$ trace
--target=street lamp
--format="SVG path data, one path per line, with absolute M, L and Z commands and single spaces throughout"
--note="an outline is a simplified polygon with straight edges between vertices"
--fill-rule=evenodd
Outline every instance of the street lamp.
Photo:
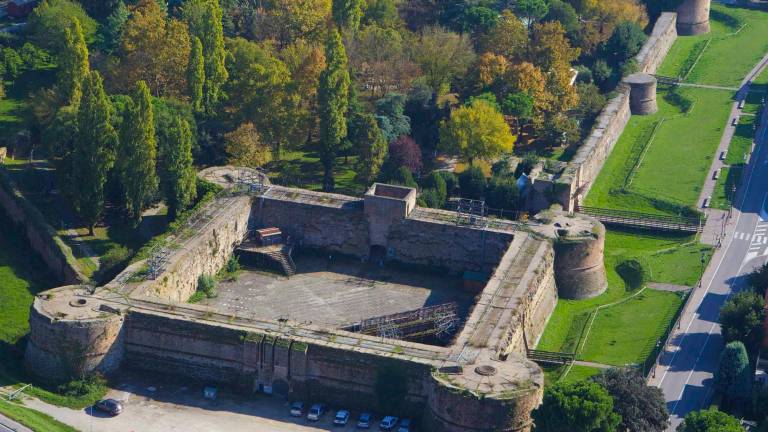
M 701 287 L 703 283 L 703 277 L 705 269 L 706 257 L 706 253 L 702 251 L 701 260 L 700 258 L 701 266 L 701 272 L 698 286 Z

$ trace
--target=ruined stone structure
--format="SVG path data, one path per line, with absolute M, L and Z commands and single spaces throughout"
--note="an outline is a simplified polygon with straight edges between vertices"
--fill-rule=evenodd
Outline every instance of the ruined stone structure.
M 618 94 L 605 106 L 596 120 L 591 133 L 581 145 L 571 161 L 565 167 L 533 179 L 533 184 L 540 197 L 536 199 L 528 199 L 536 205 L 531 207 L 532 212 L 548 207 L 550 203 L 562 204 L 564 210 L 571 211 L 575 208 L 577 202 L 587 195 L 592 185 L 631 117 L 630 104 L 630 87 L 622 85 L 618 89 Z M 677 13 L 662 13 L 655 23 L 652 33 L 635 59 L 639 67 L 638 73 L 654 74 L 663 61 L 677 37 Z
M 684 0 L 680 5 L 677 10 L 678 17 L 677 22 L 677 31 L 679 35 L 685 36 L 689 36 L 709 33 L 710 29 L 710 12 L 711 0 Z
M 648 115 L 658 112 L 658 107 L 656 97 L 657 83 L 657 79 L 653 76 L 649 74 L 637 73 L 629 76 L 624 79 L 624 83 L 630 86 L 630 99 L 629 104 L 632 115 Z
M 74 284 L 38 294 L 31 309 L 30 333 L 26 359 L 29 370 L 42 379 L 60 381 L 77 374 L 99 371 L 107 374 L 123 367 L 179 375 L 208 383 L 226 383 L 247 392 L 260 391 L 358 409 L 383 409 L 376 383 L 390 378 L 407 383 L 400 415 L 420 417 L 427 431 L 524 431 L 530 428 L 530 411 L 540 403 L 544 382 L 542 369 L 526 358 L 526 348 L 536 344 L 560 294 L 574 299 L 597 294 L 606 286 L 602 258 L 604 228 L 595 220 L 552 212 L 528 224 L 488 219 L 469 225 L 460 225 L 454 212 L 415 207 L 415 189 L 376 183 L 362 199 L 267 185 L 255 191 L 225 193 L 210 204 L 206 221 L 190 239 L 178 234 L 166 267 L 152 280 L 142 279 L 146 262 L 136 262 L 106 286 L 94 289 Z M 261 318 L 248 314 L 228 314 L 209 306 L 186 304 L 185 300 L 193 293 L 198 275 L 216 273 L 251 229 L 274 226 L 286 233 L 297 247 L 366 260 L 379 250 L 387 261 L 412 268 L 439 269 L 445 273 L 481 272 L 490 275 L 461 329 L 447 347 L 364 335 L 308 322 Z

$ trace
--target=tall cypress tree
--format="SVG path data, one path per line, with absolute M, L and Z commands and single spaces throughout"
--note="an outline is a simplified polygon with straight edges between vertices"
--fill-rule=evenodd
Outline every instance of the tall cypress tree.
M 203 106 L 207 114 L 213 114 L 217 103 L 221 99 L 222 87 L 228 78 L 228 74 L 225 65 L 226 53 L 224 43 L 222 20 L 222 10 L 218 0 L 188 0 L 183 7 L 183 15 L 189 26 L 191 34 L 199 38 L 201 42 L 204 61 L 204 75 Z
M 338 27 L 345 30 L 357 31 L 358 28 L 363 15 L 363 9 L 365 5 L 365 0 L 333 0 L 332 7 L 332 12 L 333 18 Z
M 358 179 L 367 185 L 375 179 L 385 161 L 388 150 L 388 143 L 381 131 L 375 118 L 372 114 L 364 113 L 358 113 L 350 118 L 349 136 L 348 138 L 358 156 L 357 164 L 356 168 Z
M 87 73 L 82 85 L 82 93 L 77 113 L 77 136 L 72 154 L 72 183 L 69 188 L 76 210 L 88 226 L 90 235 L 93 235 L 94 226 L 99 219 L 104 207 L 104 189 L 108 172 L 114 164 L 117 135 L 111 122 L 112 107 L 104 90 L 101 76 L 95 70 Z
M 157 149 L 152 102 L 148 86 L 144 81 L 138 81 L 132 97 L 132 103 L 128 104 L 121 128 L 117 162 L 118 173 L 125 197 L 125 206 L 129 215 L 136 223 L 140 222 L 143 210 L 156 190 L 158 183 L 156 172 L 156 163 Z
M 202 43 L 198 37 L 193 37 L 192 46 L 188 67 L 188 76 L 187 78 L 192 107 L 195 112 L 201 112 L 203 108 L 203 100 L 205 77 L 203 53 Z
M 333 169 L 335 165 L 335 160 L 342 141 L 346 136 L 347 132 L 346 116 L 348 109 L 348 98 L 350 82 L 350 78 L 347 66 L 347 56 L 338 30 L 334 28 L 329 33 L 326 48 L 326 69 L 321 73 L 318 93 L 320 125 L 320 156 L 324 169 L 323 190 L 332 191 L 334 187 Z
M 83 82 L 89 70 L 89 55 L 88 50 L 80 23 L 75 19 L 73 25 L 64 32 L 65 38 L 63 51 L 59 55 L 59 69 L 57 79 L 58 83 L 58 87 L 61 93 L 61 98 L 66 105 L 75 105 L 79 102 L 82 90 Z
M 169 138 L 161 148 L 161 180 L 163 190 L 169 210 L 170 217 L 175 219 L 178 213 L 190 205 L 196 194 L 196 177 L 192 155 L 192 133 L 188 123 L 178 116 L 169 131 Z

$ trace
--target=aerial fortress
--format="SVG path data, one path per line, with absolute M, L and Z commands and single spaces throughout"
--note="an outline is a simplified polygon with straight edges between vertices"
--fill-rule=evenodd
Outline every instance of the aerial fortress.
M 528 348 L 535 346 L 559 297 L 585 298 L 601 294 L 607 285 L 603 261 L 604 227 L 596 220 L 548 210 L 532 221 L 518 222 L 489 218 L 470 205 L 455 212 L 417 207 L 415 189 L 375 183 L 362 199 L 271 185 L 265 177 L 250 171 L 250 181 L 241 181 L 243 169 L 217 168 L 201 173 L 226 187 L 189 226 L 146 260 L 134 263 L 103 287 L 65 286 L 39 294 L 32 305 L 30 342 L 26 354 L 27 367 L 44 379 L 62 381 L 74 375 L 97 372 L 108 374 L 122 368 L 177 374 L 206 383 L 226 383 L 246 392 L 264 392 L 364 409 L 386 409 L 381 382 L 396 380 L 403 384 L 401 414 L 420 417 L 431 431 L 499 430 L 520 431 L 530 429 L 530 413 L 541 401 L 544 382 L 542 368 L 527 358 Z M 281 275 L 260 271 L 252 273 L 264 283 L 249 287 L 252 306 L 234 310 L 221 303 L 193 304 L 185 303 L 197 288 L 199 275 L 216 275 L 236 252 L 258 263 L 278 263 L 289 268 Z M 382 316 L 361 316 L 360 322 L 341 316 L 352 307 L 343 302 L 336 304 L 339 320 L 310 318 L 332 310 L 331 298 L 344 297 L 351 283 L 382 304 Z M 429 301 L 438 296 L 469 299 L 444 326 L 446 305 Z M 277 244 L 257 245 L 253 237 L 267 227 L 277 234 Z M 324 277 L 332 292 L 308 292 L 308 285 Z M 291 280 L 304 277 L 304 296 L 291 295 Z M 261 292 L 267 285 L 279 288 L 276 301 L 262 299 Z M 387 299 L 390 295 L 418 303 L 412 309 Z M 431 291 L 417 286 L 421 279 L 438 281 Z M 220 287 L 222 298 L 240 282 Z M 265 310 L 272 302 L 284 304 L 284 310 Z M 305 296 L 313 297 L 313 307 L 304 306 Z M 353 271 L 342 270 L 342 262 L 352 266 Z M 353 307 L 362 314 L 366 307 Z

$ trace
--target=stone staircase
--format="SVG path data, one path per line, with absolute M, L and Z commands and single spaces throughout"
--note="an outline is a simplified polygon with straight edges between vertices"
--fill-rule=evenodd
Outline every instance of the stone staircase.
M 262 247 L 255 247 L 249 244 L 244 244 L 237 248 L 236 253 L 242 265 L 260 268 L 264 268 L 279 272 L 289 277 L 295 275 L 297 271 L 296 265 L 291 256 L 293 247 L 289 245 L 278 245 Z

